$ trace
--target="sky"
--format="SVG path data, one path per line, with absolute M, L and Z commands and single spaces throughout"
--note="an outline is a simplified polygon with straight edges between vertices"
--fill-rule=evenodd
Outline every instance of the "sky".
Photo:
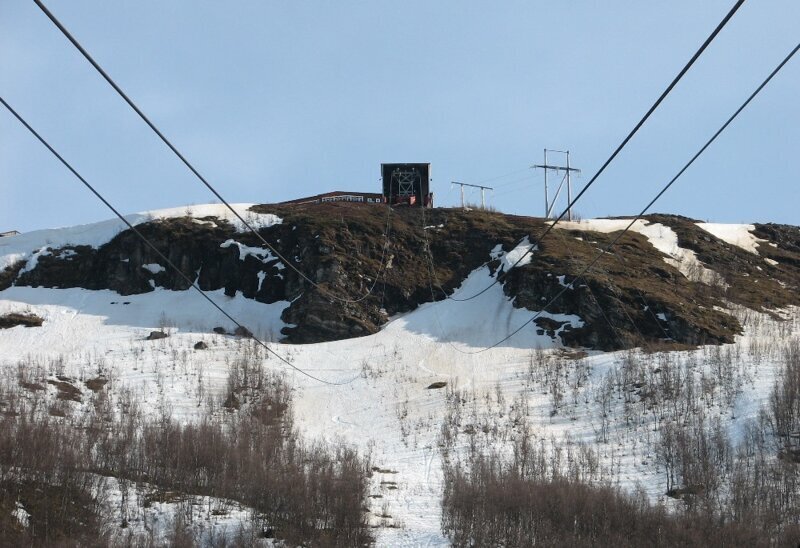
M 543 148 L 571 150 L 570 163 L 583 171 L 573 182 L 576 193 L 597 170 L 733 5 L 733 0 L 589 1 L 268 1 L 264 2 L 45 0 L 48 7 L 141 108 L 228 201 L 269 203 L 332 190 L 379 191 L 381 162 L 429 162 L 438 206 L 457 205 L 460 195 L 451 180 L 488 185 L 487 202 L 500 211 L 523 215 L 543 215 L 543 173 L 528 166 L 542 162 Z M 122 212 L 215 202 L 209 193 L 80 55 L 31 0 L 1 0 L 0 5 L 0 94 Z M 800 3 L 795 0 L 751 0 L 744 5 L 640 132 L 574 208 L 583 217 L 637 214 L 800 40 Z M 800 170 L 800 57 L 794 59 L 653 209 L 716 222 L 776 222 L 800 225 L 798 178 Z M 66 226 L 107 219 L 112 215 L 6 111 L 0 108 L 0 231 Z M 480 195 L 471 190 L 466 199 L 478 203 Z

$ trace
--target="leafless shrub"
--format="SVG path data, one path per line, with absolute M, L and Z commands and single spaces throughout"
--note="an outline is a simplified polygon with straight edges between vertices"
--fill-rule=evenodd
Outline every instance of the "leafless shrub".
M 170 492 L 234 500 L 254 510 L 251 532 L 265 523 L 275 536 L 295 544 L 335 546 L 362 545 L 370 540 L 365 509 L 370 465 L 354 450 L 341 444 L 304 443 L 292 422 L 290 388 L 281 377 L 265 373 L 258 357 L 245 351 L 233 361 L 227 390 L 242 397 L 239 411 L 214 416 L 202 412 L 195 422 L 187 424 L 172 419 L 166 406 L 160 416 L 144 415 L 134 394 L 122 392 L 112 408 L 107 402 L 86 407 L 86 413 L 71 412 L 75 402 L 55 400 L 43 391 L 20 394 L 7 389 L 5 413 L 0 414 L 0 483 L 4 486 L 0 498 L 0 545 L 102 544 L 100 501 L 108 498 L 97 478 L 113 476 L 121 495 L 122 525 L 126 521 L 130 495 L 141 483 Z M 12 515 L 19 491 L 32 492 L 32 504 L 46 521 L 43 529 L 36 523 L 21 537 L 16 536 L 20 528 L 3 520 Z M 195 544 L 189 526 L 194 516 L 190 504 L 185 513 L 178 513 L 168 540 L 174 546 Z M 67 411 L 54 416 L 50 411 L 53 400 Z M 20 371 L 20 379 L 36 379 L 26 371 Z M 68 501 L 80 501 L 80 517 L 76 505 Z
M 590 475 L 582 477 L 563 472 L 551 464 L 553 460 L 533 445 L 517 445 L 513 459 L 506 460 L 496 455 L 475 455 L 464 465 L 456 463 L 445 465 L 442 529 L 455 546 L 664 546 L 759 546 L 788 545 L 798 529 L 788 526 L 770 536 L 757 524 L 721 518 L 709 508 L 675 514 L 669 513 L 663 506 L 651 504 L 644 493 L 628 494 L 607 483 L 591 483 Z
M 789 454 L 797 454 L 800 462 L 800 340 L 794 338 L 785 346 L 782 366 L 779 376 L 770 396 L 770 404 L 771 420 L 774 433 L 781 441 L 783 451 Z

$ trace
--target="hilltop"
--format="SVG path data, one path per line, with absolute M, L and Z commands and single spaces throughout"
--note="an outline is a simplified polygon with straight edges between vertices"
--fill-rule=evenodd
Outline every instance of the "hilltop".
M 217 291 L 270 305 L 285 303 L 279 314 L 284 325 L 265 326 L 273 337 L 285 343 L 325 342 L 376 333 L 391 317 L 414 310 L 423 303 L 445 299 L 477 269 L 483 269 L 487 286 L 501 275 L 503 292 L 514 307 L 536 312 L 557 295 L 628 222 L 624 219 L 605 219 L 561 224 L 516 268 L 508 258 L 521 256 L 548 226 L 543 219 L 456 209 L 387 208 L 344 203 L 296 205 L 254 205 L 241 208 L 271 245 L 323 290 L 314 287 L 286 265 L 220 206 L 199 206 L 140 215 L 137 228 L 204 290 Z M 560 342 L 569 346 L 610 350 L 659 343 L 690 345 L 732 342 L 742 327 L 726 310 L 732 303 L 763 312 L 800 303 L 800 228 L 780 225 L 714 225 L 670 215 L 651 215 L 637 222 L 621 241 L 538 318 L 535 325 L 514 340 L 522 345 L 531 331 L 559 333 Z M 63 230 L 58 239 L 51 240 L 52 230 L 1 240 L 0 291 L 10 286 L 109 289 L 123 296 L 143 294 L 162 289 L 181 291 L 189 286 L 129 230 L 114 229 L 112 222 Z M 575 316 L 581 324 L 553 319 L 552 315 Z M 474 320 L 494 322 L 502 319 L 487 317 Z

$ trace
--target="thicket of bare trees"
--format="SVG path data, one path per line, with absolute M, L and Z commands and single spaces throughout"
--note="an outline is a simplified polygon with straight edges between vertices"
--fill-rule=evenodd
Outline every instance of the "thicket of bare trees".
M 800 533 L 797 499 L 800 492 L 797 468 L 775 458 L 775 454 L 759 453 L 760 445 L 746 444 L 740 451 L 751 449 L 757 452 L 734 460 L 726 477 L 729 482 L 725 489 L 709 484 L 679 492 L 683 503 L 670 511 L 661 504 L 652 504 L 645 492 L 626 493 L 601 476 L 593 450 L 585 446 L 573 446 L 571 451 L 560 452 L 542 444 L 529 444 L 523 436 L 514 446 L 513 456 L 503 457 L 494 452 L 487 455 L 473 448 L 463 461 L 445 460 L 445 485 L 443 495 L 443 531 L 456 546 L 756 546 L 796 546 Z M 719 449 L 711 449 L 714 441 L 695 432 L 686 434 L 688 440 L 677 442 L 677 452 L 693 455 L 681 461 L 682 470 L 703 481 L 718 481 L 724 473 L 714 471 Z
M 796 462 L 800 462 L 800 341 L 795 339 L 786 346 L 783 358 L 783 365 L 779 379 L 772 392 L 770 399 L 771 422 L 775 435 L 779 438 L 783 458 Z
M 127 393 L 112 401 L 102 389 L 96 392 L 91 405 L 76 413 L 62 398 L 54 400 L 23 366 L 19 375 L 27 388 L 6 384 L 0 397 L 2 411 L 0 419 L 0 545 L 104 545 L 109 527 L 124 527 L 129 498 L 140 483 L 167 493 L 203 495 L 236 501 L 253 509 L 252 521 L 242 526 L 248 531 L 300 543 L 330 546 L 355 546 L 370 541 L 366 512 L 370 467 L 368 461 L 348 446 L 303 442 L 292 422 L 290 389 L 280 377 L 266 374 L 254 356 L 244 353 L 232 364 L 227 392 L 213 409 L 199 410 L 200 417 L 186 425 L 166 414 L 156 417 L 143 413 L 134 395 Z M 122 524 L 103 524 L 109 476 L 121 493 Z M 192 544 L 186 525 L 177 522 L 170 541 L 179 545 Z M 13 513 L 18 504 L 25 508 L 27 527 Z M 253 536 L 240 535 L 240 540 L 245 546 Z
M 663 546 L 794 546 L 800 529 L 785 527 L 776 535 L 766 536 L 764 529 L 748 521 L 723 520 L 712 512 L 668 512 L 664 506 L 651 504 L 644 493 L 627 494 L 609 483 L 591 484 L 547 467 L 527 466 L 515 459 L 508 461 L 496 455 L 478 455 L 466 466 L 450 466 L 446 467 L 443 503 L 443 530 L 456 546 Z M 537 462 L 548 463 L 548 457 L 532 456 Z
M 474 418 L 462 419 L 463 396 L 451 390 L 440 437 L 445 473 L 443 501 L 443 530 L 456 545 L 497 545 L 732 546 L 796 546 L 800 538 L 800 341 L 784 338 L 785 344 L 713 347 L 677 359 L 675 354 L 629 353 L 592 383 L 581 365 L 558 356 L 548 361 L 538 354 L 529 372 L 529 382 L 536 392 L 550 394 L 552 414 L 572 416 L 585 408 L 597 409 L 595 447 L 564 442 L 532 442 L 529 432 L 517 430 L 512 451 L 496 454 L 491 439 L 479 444 L 463 425 L 477 422 Z M 640 443 L 639 459 L 651 459 L 664 474 L 668 508 L 652 504 L 644 493 L 627 494 L 614 486 L 614 462 L 608 470 L 597 452 L 633 434 Z M 741 424 L 736 419 L 737 399 L 759 373 L 759 367 L 778 365 L 777 377 L 768 402 L 757 416 Z M 525 425 L 524 401 L 514 402 L 508 419 Z M 458 435 L 469 435 L 464 454 L 456 451 Z

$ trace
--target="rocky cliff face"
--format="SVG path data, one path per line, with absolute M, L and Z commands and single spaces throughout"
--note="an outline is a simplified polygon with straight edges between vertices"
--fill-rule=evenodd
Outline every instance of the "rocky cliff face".
M 241 294 L 261 302 L 291 301 L 281 317 L 291 325 L 282 332 L 286 342 L 301 343 L 335 340 L 374 333 L 389 317 L 450 293 L 475 269 L 486 263 L 494 273 L 502 267 L 500 261 L 489 256 L 498 244 L 507 252 L 527 236 L 533 241 L 546 229 L 542 220 L 488 212 L 434 209 L 399 208 L 390 212 L 380 205 L 333 204 L 253 207 L 253 211 L 278 214 L 284 223 L 259 230 L 261 235 L 325 291 L 318 290 L 285 265 L 249 233 L 239 233 L 229 223 L 215 218 L 181 218 L 148 222 L 138 227 L 180 270 L 206 290 L 224 289 L 227 295 Z M 741 326 L 724 308 L 734 303 L 762 310 L 800 304 L 800 228 L 782 225 L 757 225 L 752 233 L 763 240 L 756 255 L 714 237 L 687 218 L 654 215 L 648 219 L 670 228 L 677 234 L 680 247 L 693 251 L 703 268 L 716 274 L 712 280 L 696 278 L 669 264 L 642 234 L 628 232 L 615 248 L 547 310 L 553 313 L 579 314 L 585 326 L 558 332 L 566 344 L 606 350 L 656 342 L 690 344 L 730 342 Z M 0 273 L 0 290 L 13 285 L 114 290 L 123 295 L 150 292 L 156 287 L 183 291 L 189 286 L 130 231 L 123 231 L 101 247 L 67 246 L 39 255 L 34 268 L 22 261 Z M 614 235 L 571 227 L 551 231 L 529 264 L 502 273 L 502 289 L 515 306 L 537 310 L 565 287 Z M 532 329 L 553 333 L 560 327 L 542 318 Z M 354 302 L 343 303 L 331 298 L 332 294 Z

